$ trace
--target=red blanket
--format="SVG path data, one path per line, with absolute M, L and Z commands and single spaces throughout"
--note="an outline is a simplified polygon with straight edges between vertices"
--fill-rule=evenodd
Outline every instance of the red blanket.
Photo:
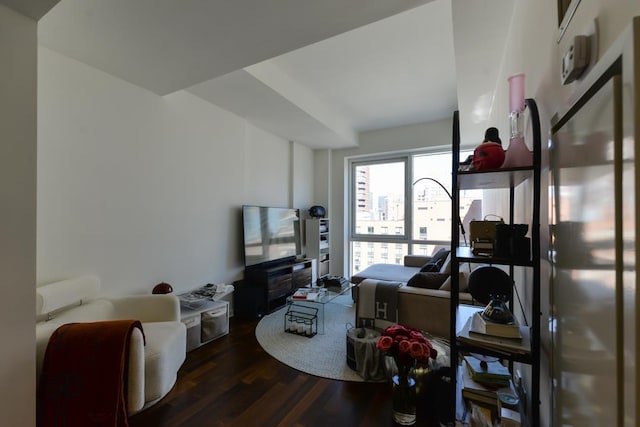
M 45 354 L 38 392 L 38 427 L 44 427 L 128 427 L 126 403 L 130 338 L 134 328 L 142 329 L 141 323 L 136 320 L 117 320 L 91 323 L 73 323 L 60 326 L 51 336 Z

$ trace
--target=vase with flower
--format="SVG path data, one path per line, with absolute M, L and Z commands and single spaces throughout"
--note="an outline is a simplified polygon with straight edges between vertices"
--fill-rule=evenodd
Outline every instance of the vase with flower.
M 431 359 L 437 358 L 437 352 L 433 347 L 431 343 L 419 330 L 399 325 L 391 325 L 385 329 L 376 344 L 377 349 L 394 360 L 398 373 L 392 377 L 392 396 L 393 418 L 396 423 L 402 425 L 414 425 L 416 421 L 416 381 L 414 377 L 414 368 L 428 369 Z

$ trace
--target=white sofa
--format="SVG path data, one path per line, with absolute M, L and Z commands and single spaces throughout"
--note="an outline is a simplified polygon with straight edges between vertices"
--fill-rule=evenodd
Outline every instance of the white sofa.
M 132 415 L 154 404 L 166 395 L 173 387 L 177 378 L 177 372 L 186 358 L 186 327 L 180 320 L 180 306 L 178 298 L 172 295 L 143 295 L 118 298 L 96 298 L 100 288 L 99 278 L 93 276 L 85 276 L 46 285 L 36 288 L 36 313 L 37 317 L 36 334 L 37 378 L 40 377 L 45 351 L 51 334 L 61 325 L 74 322 L 94 322 L 110 320 L 132 319 L 141 321 L 144 333 L 144 339 L 138 328 L 133 331 L 130 345 L 127 410 L 128 414 Z

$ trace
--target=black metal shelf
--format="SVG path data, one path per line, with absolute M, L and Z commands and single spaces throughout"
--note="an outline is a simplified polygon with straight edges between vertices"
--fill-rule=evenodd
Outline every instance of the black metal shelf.
M 495 169 L 479 171 L 465 171 L 458 172 L 459 186 L 459 190 L 478 189 L 505 189 L 517 186 L 526 180 L 531 178 L 534 171 L 534 167 L 520 167 L 516 168 Z
M 473 255 L 471 247 L 464 246 L 456 248 L 456 260 L 460 263 L 466 263 L 468 262 L 475 263 L 503 265 L 508 265 L 530 267 L 534 267 L 534 260 L 518 260 L 488 256 Z
M 533 166 L 477 171 L 459 171 L 460 148 L 459 113 L 454 111 L 453 122 L 452 187 L 453 192 L 452 218 L 458 217 L 460 208 L 458 195 L 460 191 L 474 189 L 509 189 L 509 223 L 513 223 L 514 218 L 515 188 L 527 181 L 533 181 L 532 198 L 532 214 L 529 226 L 531 235 L 531 260 L 518 260 L 474 255 L 469 247 L 459 247 L 460 233 L 457 221 L 452 221 L 452 259 L 450 313 L 451 366 L 458 366 L 461 353 L 476 353 L 498 357 L 511 363 L 527 363 L 531 368 L 531 383 L 526 394 L 530 400 L 528 413 L 522 415 L 523 425 L 538 426 L 540 422 L 540 257 L 540 188 L 541 142 L 540 123 L 537 105 L 533 99 L 525 99 L 527 110 L 532 123 L 533 149 Z M 530 353 L 515 353 L 508 351 L 496 351 L 458 340 L 458 333 L 461 329 L 461 317 L 465 315 L 458 312 L 459 302 L 459 276 L 460 264 L 469 263 L 493 264 L 508 266 L 513 278 L 514 266 L 532 269 L 532 278 L 531 295 L 523 299 L 531 303 L 530 334 Z M 455 389 L 459 392 L 457 383 Z
M 496 358 L 503 359 L 507 359 L 511 361 L 530 365 L 534 363 L 533 358 L 531 354 L 506 354 L 503 352 L 488 349 L 481 347 L 463 343 L 458 342 L 457 340 L 456 345 L 460 353 L 474 353 Z

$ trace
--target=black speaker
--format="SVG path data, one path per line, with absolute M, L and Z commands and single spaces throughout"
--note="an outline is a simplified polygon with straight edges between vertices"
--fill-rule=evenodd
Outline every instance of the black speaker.
M 234 315 L 240 319 L 249 320 L 261 319 L 260 318 L 267 314 L 266 297 L 264 288 L 248 286 L 242 282 L 234 284 Z
M 308 213 L 309 211 L 309 215 L 313 218 L 324 218 L 326 214 L 326 210 L 323 206 L 315 205 L 311 207 L 310 207 Z

